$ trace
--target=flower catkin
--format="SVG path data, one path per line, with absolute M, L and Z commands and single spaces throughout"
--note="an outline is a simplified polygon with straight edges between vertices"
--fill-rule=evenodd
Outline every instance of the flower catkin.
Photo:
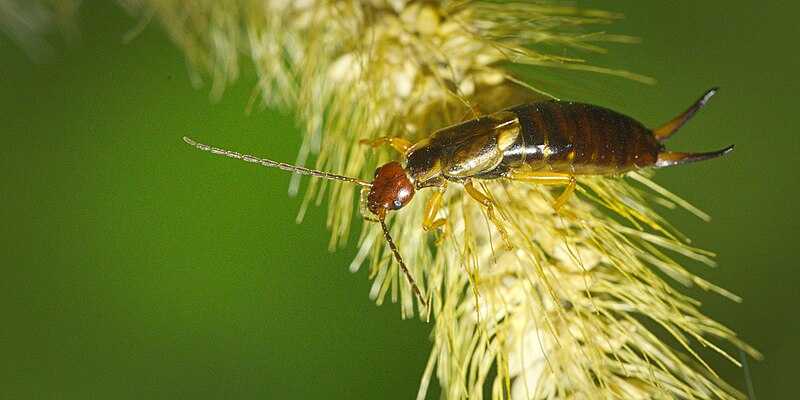
M 418 313 L 432 324 L 433 348 L 425 369 L 418 397 L 424 398 L 435 376 L 446 398 L 653 398 L 739 399 L 744 396 L 717 377 L 694 349 L 708 346 L 731 360 L 715 343 L 728 341 L 757 357 L 757 352 L 736 338 L 735 333 L 699 312 L 697 302 L 671 287 L 663 277 L 737 298 L 685 270 L 672 256 L 679 255 L 712 264 L 709 253 L 688 246 L 686 240 L 649 207 L 653 202 L 681 206 L 703 217 L 701 213 L 650 181 L 646 170 L 623 177 L 584 177 L 565 207 L 572 219 L 554 212 L 551 203 L 561 190 L 534 184 L 484 181 L 477 187 L 494 199 L 514 250 L 508 251 L 481 206 L 452 184 L 439 216 L 447 218 L 447 237 L 421 230 L 427 193 L 387 219 L 411 273 L 429 302 L 421 309 L 375 224 L 364 223 L 353 271 L 367 266 L 373 278 L 371 295 L 379 304 L 388 298 L 399 303 L 404 318 Z M 305 138 L 296 163 L 307 164 L 313 155 L 316 169 L 363 178 L 383 162 L 399 157 L 390 149 L 374 150 L 356 144 L 361 140 L 389 135 L 416 141 L 443 127 L 476 115 L 548 96 L 508 69 L 525 66 L 528 77 L 550 68 L 578 69 L 648 80 L 629 72 L 605 69 L 559 55 L 564 47 L 600 52 L 602 41 L 629 41 L 628 37 L 586 32 L 587 26 L 607 24 L 620 16 L 608 12 L 519 2 L 371 0 L 367 1 L 117 0 L 124 8 L 160 22 L 196 70 L 210 73 L 215 96 L 238 77 L 243 63 L 250 64 L 258 77 L 258 87 L 266 105 L 295 108 Z M 357 189 L 347 184 L 311 179 L 303 206 L 329 198 L 328 226 L 332 231 L 331 248 L 342 245 L 357 207 Z

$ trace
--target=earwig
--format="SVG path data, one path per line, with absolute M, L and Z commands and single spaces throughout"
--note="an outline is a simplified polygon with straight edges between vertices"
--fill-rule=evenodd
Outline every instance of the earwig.
M 387 212 L 401 209 L 410 202 L 417 190 L 429 187 L 438 189 L 428 202 L 423 223 L 423 230 L 446 229 L 445 219 L 437 217 L 448 182 L 463 184 L 467 194 L 485 207 L 488 218 L 496 227 L 507 248 L 512 249 L 506 230 L 494 214 L 495 204 L 491 199 L 474 187 L 473 181 L 501 179 L 551 185 L 562 185 L 567 187 L 552 205 L 555 211 L 561 210 L 577 184 L 576 176 L 597 175 L 618 175 L 648 167 L 664 167 L 711 159 L 727 154 L 734 146 L 707 153 L 676 153 L 666 151 L 663 143 L 688 121 L 718 90 L 714 88 L 708 91 L 687 110 L 676 118 L 652 130 L 632 118 L 599 106 L 554 100 L 523 104 L 437 130 L 431 136 L 415 143 L 396 137 L 384 137 L 360 142 L 375 148 L 387 143 L 401 153 L 406 164 L 405 168 L 395 160 L 377 168 L 372 182 L 286 164 L 208 146 L 183 137 L 187 143 L 202 150 L 268 166 L 321 178 L 348 182 L 361 186 L 361 213 L 365 220 L 380 223 L 386 241 L 422 306 L 427 306 L 424 298 L 402 259 L 385 223 Z

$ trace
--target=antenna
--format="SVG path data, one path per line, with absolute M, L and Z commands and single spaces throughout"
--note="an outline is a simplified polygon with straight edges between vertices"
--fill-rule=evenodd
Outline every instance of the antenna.
M 426 303 L 422 295 L 413 278 L 410 274 L 399 253 L 391 237 L 388 229 L 386 225 L 383 216 L 379 220 L 384 236 L 388 243 L 393 253 L 403 272 L 406 276 L 412 288 L 419 300 L 422 306 L 425 307 Z
M 237 152 L 227 150 L 213 147 L 197 142 L 185 136 L 182 139 L 187 143 L 201 150 L 210 152 L 214 154 L 224 155 L 233 158 L 249 162 L 261 164 L 268 167 L 274 167 L 279 169 L 317 177 L 327 179 L 344 181 L 357 184 L 364 187 L 371 188 L 372 184 L 368 182 L 358 179 L 315 170 L 305 168 L 283 163 L 273 161 L 249 155 L 244 155 Z
M 365 208 L 364 193 L 366 189 L 373 190 L 373 183 L 350 177 L 314 170 L 261 158 L 236 152 L 209 146 L 195 141 L 185 136 L 183 140 L 190 145 L 198 149 L 212 153 L 263 165 L 269 167 L 274 167 L 279 169 L 331 180 L 338 180 L 353 183 L 362 186 L 361 199 L 361 213 L 367 221 L 380 223 L 384 236 L 402 271 L 407 278 L 413 290 L 423 307 L 425 307 L 426 303 L 420 291 L 402 259 L 396 247 L 385 223 L 386 212 L 391 210 L 382 205 L 373 207 L 368 200 Z M 396 173 L 396 169 L 400 168 L 401 176 L 410 186 L 404 170 L 396 163 L 389 163 L 383 167 L 390 166 L 387 170 L 389 174 Z M 391 185 L 387 188 L 379 187 L 379 192 L 384 193 L 388 190 L 388 194 L 396 196 L 402 185 L 396 187 Z M 365 215 L 366 208 L 378 216 L 376 220 Z M 390 176 L 386 179 L 391 181 L 397 176 Z M 407 196 L 406 201 L 410 200 L 411 196 Z

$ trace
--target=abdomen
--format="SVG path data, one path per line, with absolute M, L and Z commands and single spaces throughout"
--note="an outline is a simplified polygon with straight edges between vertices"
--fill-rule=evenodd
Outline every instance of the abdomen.
M 629 117 L 601 107 L 579 103 L 555 101 L 548 101 L 521 105 L 510 109 L 520 119 L 521 135 L 515 144 L 506 151 L 508 155 L 503 163 L 506 168 L 550 171 L 578 175 L 602 175 L 623 173 L 644 167 L 654 165 L 661 147 L 650 131 L 639 122 Z

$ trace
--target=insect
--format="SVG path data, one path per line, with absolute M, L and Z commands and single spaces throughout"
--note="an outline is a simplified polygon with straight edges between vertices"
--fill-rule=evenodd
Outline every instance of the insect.
M 423 223 L 423 230 L 445 229 L 445 218 L 437 218 L 448 183 L 462 183 L 468 195 L 485 207 L 487 217 L 495 226 L 507 247 L 512 249 L 507 232 L 495 215 L 495 202 L 474 187 L 474 181 L 502 179 L 548 185 L 562 185 L 567 187 L 553 204 L 554 211 L 559 211 L 576 187 L 576 175 L 618 175 L 648 167 L 664 167 L 710 159 L 727 154 L 734 146 L 708 153 L 678 153 L 666 151 L 663 143 L 694 115 L 717 92 L 716 88 L 708 91 L 687 110 L 671 121 L 651 130 L 632 118 L 599 106 L 554 100 L 523 104 L 437 130 L 431 136 L 415 143 L 396 137 L 384 137 L 360 142 L 375 148 L 388 144 L 401 153 L 405 161 L 405 167 L 395 160 L 378 167 L 371 182 L 277 162 L 208 146 L 183 137 L 187 143 L 202 150 L 285 170 L 326 179 L 346 181 L 361 186 L 361 214 L 368 221 L 380 223 L 384 237 L 422 306 L 427 304 L 402 259 L 385 223 L 387 212 L 399 210 L 411 201 L 417 190 L 430 187 L 436 190 L 428 202 Z

